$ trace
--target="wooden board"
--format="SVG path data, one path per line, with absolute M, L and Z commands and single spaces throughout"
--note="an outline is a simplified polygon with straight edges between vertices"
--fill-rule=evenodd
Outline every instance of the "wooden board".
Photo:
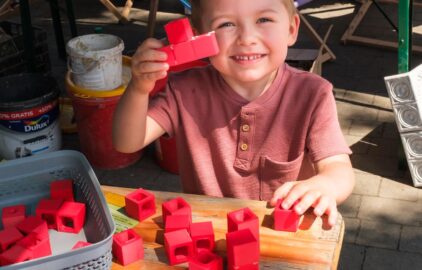
M 187 269 L 187 265 L 180 265 L 172 267 L 168 266 L 163 245 L 163 229 L 161 213 L 161 206 L 162 202 L 178 197 L 182 197 L 191 205 L 193 222 L 212 221 L 215 235 L 217 253 L 224 256 L 225 250 L 225 235 L 227 231 L 227 223 L 226 216 L 228 212 L 248 207 L 257 215 L 260 221 L 260 235 L 261 259 L 260 263 L 261 269 L 336 269 L 343 239 L 344 231 L 344 223 L 340 214 L 336 224 L 331 230 L 326 227 L 326 218 L 317 218 L 311 213 L 305 214 L 301 220 L 299 229 L 296 233 L 276 231 L 272 229 L 272 208 L 267 207 L 267 203 L 262 201 L 243 200 L 228 198 L 217 198 L 199 195 L 153 191 L 156 197 L 156 214 L 136 225 L 133 229 L 143 238 L 145 251 L 145 259 L 125 267 L 113 262 L 113 269 Z M 120 207 L 124 207 L 124 196 L 134 190 L 126 188 L 103 186 L 102 190 L 108 202 Z

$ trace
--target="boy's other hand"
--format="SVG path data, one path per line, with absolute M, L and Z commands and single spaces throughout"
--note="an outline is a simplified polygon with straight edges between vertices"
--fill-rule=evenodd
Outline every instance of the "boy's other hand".
M 132 76 L 131 83 L 136 85 L 135 89 L 146 95 L 153 90 L 155 85 L 155 82 L 166 77 L 169 66 L 165 61 L 167 60 L 167 53 L 157 50 L 164 45 L 162 41 L 153 38 L 149 38 L 142 43 L 138 48 L 135 53 L 132 57 L 132 61 L 131 70 Z
M 275 191 L 273 197 L 270 201 L 270 206 L 275 206 L 278 199 L 283 199 L 282 208 L 285 209 L 290 209 L 297 200 L 298 202 L 294 207 L 295 212 L 300 215 L 304 214 L 310 207 L 313 207 L 313 213 L 317 216 L 321 216 L 327 213 L 328 219 L 328 223 L 331 227 L 335 225 L 337 218 L 337 204 L 335 198 L 324 193 L 318 189 L 318 182 L 313 179 L 307 179 L 309 180 L 287 182 L 285 183 Z

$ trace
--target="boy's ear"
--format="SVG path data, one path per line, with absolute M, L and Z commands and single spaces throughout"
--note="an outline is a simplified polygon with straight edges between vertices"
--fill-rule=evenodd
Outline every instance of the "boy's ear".
M 297 39 L 299 30 L 300 23 L 300 19 L 298 14 L 295 14 L 292 18 L 290 23 L 289 32 L 288 42 L 288 46 L 290 46 L 294 45 Z

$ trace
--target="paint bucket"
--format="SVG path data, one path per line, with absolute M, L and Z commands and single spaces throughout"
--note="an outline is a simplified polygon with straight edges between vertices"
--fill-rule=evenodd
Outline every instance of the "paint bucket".
M 70 40 L 67 44 L 66 48 L 68 55 L 68 68 L 71 73 L 71 79 L 76 86 L 87 89 L 96 90 L 111 90 L 122 86 L 122 52 L 124 48 L 124 43 L 119 37 L 107 34 L 90 34 L 76 37 Z
M 60 92 L 57 83 L 54 78 L 40 74 L 20 74 L 0 78 L 0 156 L 6 159 L 14 159 L 41 153 L 55 151 L 61 149 L 61 134 L 58 122 L 59 111 L 58 100 Z
M 93 167 L 104 169 L 117 169 L 126 167 L 138 161 L 141 156 L 142 152 L 140 151 L 128 154 L 119 152 L 114 149 L 112 142 L 112 118 L 117 104 L 126 87 L 128 80 L 123 82 L 124 84 L 117 88 L 110 91 L 99 91 L 81 88 L 75 85 L 71 79 L 70 72 L 68 72 L 65 79 L 66 88 L 71 97 L 75 115 L 81 150 L 90 162 Z M 124 73 L 123 78 L 130 78 L 130 59 L 124 56 Z

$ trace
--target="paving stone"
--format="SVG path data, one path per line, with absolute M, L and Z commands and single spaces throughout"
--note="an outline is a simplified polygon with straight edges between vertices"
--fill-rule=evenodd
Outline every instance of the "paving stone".
M 373 105 L 380 108 L 384 109 L 391 112 L 392 114 L 392 107 L 391 103 L 390 98 L 377 95 L 374 95 Z
M 374 103 L 374 95 L 370 94 L 357 92 L 355 91 L 349 90 L 348 92 L 347 90 L 344 96 L 344 99 L 362 104 L 371 105 Z
M 395 120 L 395 118 L 394 113 L 387 110 L 379 109 L 378 112 L 376 120 L 380 122 L 394 122 Z
M 352 119 L 359 120 L 372 121 L 376 121 L 378 115 L 378 111 L 374 109 L 364 106 L 358 106 L 356 105 L 351 102 L 345 101 L 337 101 L 337 109 L 339 117 L 345 119 Z
M 418 189 L 414 187 L 407 184 L 405 184 L 386 178 L 382 178 L 381 183 L 379 195 L 380 197 L 396 199 L 410 201 L 417 201 L 418 199 Z
M 378 222 L 382 223 L 383 222 L 387 224 L 390 223 L 408 225 L 419 225 L 422 218 L 421 214 L 421 210 L 416 202 L 412 202 L 393 199 L 382 198 L 369 196 L 363 196 L 360 208 L 357 217 L 363 220 Z
M 353 243 L 353 245 L 356 241 L 357 235 L 359 231 L 360 227 L 360 220 L 356 218 L 352 218 L 344 217 L 343 218 L 345 225 L 345 229 L 344 242 L 351 243 Z
M 371 143 L 368 150 L 368 155 L 382 156 L 387 157 L 396 157 L 398 152 L 399 147 L 401 147 L 401 141 L 396 138 L 382 138 L 379 137 L 375 138 L 370 138 Z
M 356 244 L 364 245 L 373 247 L 377 247 L 395 249 L 397 248 L 399 241 L 401 225 L 382 222 L 377 222 L 361 220 L 360 229 L 356 239 Z
M 369 150 L 370 144 L 366 140 L 362 140 L 361 137 L 362 136 L 344 135 L 346 142 L 350 147 L 354 155 L 355 154 L 367 154 Z
M 418 254 L 413 253 L 401 252 L 394 250 L 383 249 L 377 248 L 367 248 L 366 250 L 364 262 L 362 270 L 378 270 L 382 269 L 395 270 L 405 270 L 422 269 L 422 256 Z
M 338 208 L 343 217 L 356 217 L 360 206 L 361 200 L 361 196 L 352 194 L 340 205 L 339 204 Z
M 397 157 L 393 157 L 371 156 L 363 154 L 355 154 L 351 156 L 352 167 L 368 173 L 377 175 L 385 177 L 391 177 L 397 175 L 398 167 L 397 168 L 398 161 Z
M 337 100 L 337 98 L 341 99 L 344 98 L 345 93 L 346 95 L 347 90 L 339 88 L 333 88 L 334 95 Z
M 381 137 L 382 133 L 382 123 L 375 121 L 369 121 L 361 120 L 355 119 L 357 120 L 353 120 L 348 134 L 351 135 L 366 137 Z
M 398 130 L 397 126 L 395 122 L 384 122 L 383 125 L 383 132 L 382 137 L 385 138 L 394 138 L 398 140 L 400 140 L 400 134 Z
M 362 268 L 365 252 L 365 247 L 362 246 L 347 243 L 343 244 L 340 256 L 338 269 L 341 270 L 358 270 Z
M 352 124 L 352 120 L 343 119 L 339 119 L 340 127 L 344 135 L 347 135 Z
M 354 186 L 353 194 L 369 195 L 374 196 L 378 195 L 381 181 L 381 177 L 377 175 L 365 173 L 355 173 L 355 188 Z
M 422 254 L 422 227 L 418 226 L 419 227 L 413 226 L 403 226 L 401 236 L 399 247 L 399 250 L 414 252 Z

